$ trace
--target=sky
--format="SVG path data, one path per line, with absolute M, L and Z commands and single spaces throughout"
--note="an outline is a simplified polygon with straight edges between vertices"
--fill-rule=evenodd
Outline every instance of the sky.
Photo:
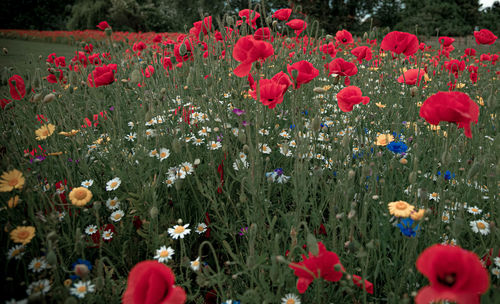
M 479 3 L 483 5 L 482 6 L 483 9 L 487 7 L 491 7 L 494 2 L 499 0 L 479 0 Z

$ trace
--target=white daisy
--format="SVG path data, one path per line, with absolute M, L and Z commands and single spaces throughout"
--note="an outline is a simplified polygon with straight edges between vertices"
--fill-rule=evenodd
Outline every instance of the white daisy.
M 245 169 L 249 167 L 249 163 L 245 161 L 237 160 L 234 162 L 233 163 L 233 167 L 235 171 L 239 171 L 241 169 Z
M 193 165 L 191 163 L 187 162 L 183 162 L 181 165 L 181 169 L 179 170 L 182 170 L 186 172 L 186 174 L 191 174 L 194 170 Z
M 209 141 L 207 145 L 208 147 L 208 149 L 212 150 L 216 150 L 222 147 L 221 143 L 216 141 Z
M 176 225 L 172 228 L 170 228 L 169 227 L 168 232 L 173 239 L 178 239 L 179 237 L 183 239 L 184 237 L 190 233 L 191 229 L 187 229 L 188 226 L 189 228 L 189 224 L 187 224 L 183 226 L 181 225 Z
M 157 122 L 156 118 L 153 118 L 151 119 L 145 123 L 145 126 L 151 126 L 156 124 Z
M 500 268 L 494 267 L 496 268 L 492 268 L 491 270 L 491 273 L 496 276 L 496 277 L 500 279 Z
M 175 175 L 170 175 L 164 182 L 167 186 L 168 187 L 172 187 L 174 185 L 175 181 L 176 180 Z
M 443 211 L 442 216 L 442 221 L 445 223 L 449 223 L 450 217 L 450 213 L 447 211 Z
M 193 145 L 199 146 L 203 144 L 204 142 L 204 138 L 194 138 L 193 143 Z
M 490 230 L 489 229 L 489 225 L 486 221 L 482 220 L 479 220 L 475 221 L 471 221 L 470 223 L 471 229 L 472 227 L 473 232 L 478 233 L 485 235 L 489 234 Z
M 184 170 L 177 169 L 174 174 L 175 179 L 185 179 L 185 178 L 187 174 Z
M 173 256 L 175 252 L 169 245 L 168 249 L 166 246 L 162 246 L 160 249 L 156 250 L 156 254 L 153 259 L 157 259 L 159 263 L 165 263 L 169 261 Z
M 162 161 L 166 159 L 170 156 L 170 152 L 169 149 L 163 148 L 162 147 L 159 151 L 158 158 L 159 158 L 161 162 Z
M 116 177 L 111 180 L 107 182 L 106 187 L 106 191 L 111 191 L 115 190 L 120 186 L 121 182 L 120 178 Z
M 93 185 L 93 181 L 91 178 L 90 180 L 86 180 L 81 183 L 81 186 L 87 188 L 88 188 Z
M 239 132 L 239 129 L 237 128 L 232 128 L 231 131 L 234 136 L 238 136 Z
M 267 144 L 259 144 L 259 149 L 262 153 L 266 154 L 270 154 L 272 151 Z
M 198 234 L 202 234 L 202 233 L 206 232 L 207 228 L 207 225 L 204 223 L 199 223 L 197 226 L 196 230 L 195 230 Z
M 494 260 L 494 264 L 498 267 L 500 267 L 500 257 L 495 257 Z
M 153 129 L 147 129 L 145 132 L 145 134 L 147 138 L 152 138 L 150 137 L 156 136 L 156 131 Z
M 198 271 L 200 268 L 200 257 L 199 257 L 195 260 L 190 262 L 190 268 L 194 271 Z
M 132 129 L 135 125 L 134 122 L 130 121 L 130 123 L 129 121 L 127 125 Z
M 50 282 L 48 279 L 45 279 L 34 282 L 32 282 L 28 287 L 26 291 L 27 294 L 29 295 L 36 294 L 40 293 L 43 294 L 47 293 L 50 289 L 51 287 Z
M 90 225 L 85 228 L 85 233 L 89 235 L 92 235 L 96 233 L 97 231 L 97 226 L 95 225 Z
M 95 285 L 91 284 L 91 281 L 87 281 L 85 282 L 81 281 L 79 282 L 74 284 L 72 288 L 70 288 L 70 294 L 75 296 L 78 298 L 83 299 L 88 292 L 94 292 L 95 290 Z
M 158 159 L 158 150 L 156 149 L 154 149 L 150 151 L 149 154 L 150 157 L 157 157 Z
M 137 133 L 134 132 L 133 134 L 132 132 L 125 136 L 125 140 L 126 138 L 127 140 L 132 142 L 136 139 Z
M 299 297 L 297 295 L 289 293 L 290 294 L 286 294 L 281 300 L 281 303 L 284 304 L 299 304 L 301 303 Z
M 118 209 L 120 205 L 120 202 L 116 196 L 114 198 L 110 198 L 106 201 L 106 205 L 108 209 L 113 210 Z
M 35 273 L 37 273 L 42 271 L 46 269 L 48 265 L 45 260 L 44 258 L 34 258 L 30 263 L 28 267 L 31 270 Z
M 204 136 L 204 137 L 208 136 L 211 131 L 211 128 L 207 127 L 203 127 L 198 131 L 198 135 L 200 136 Z
M 20 260 L 25 253 L 25 246 L 21 244 L 19 244 L 9 249 L 8 254 L 7 252 L 7 257 L 9 260 L 13 258 Z
M 244 162 L 245 160 L 246 162 L 247 156 L 244 152 L 240 152 L 239 155 L 239 159 Z
M 266 129 L 263 128 L 261 129 L 257 132 L 261 135 L 265 136 L 269 135 L 269 131 Z
M 483 209 L 480 209 L 476 206 L 472 207 L 468 207 L 467 211 L 472 214 L 478 215 L 476 214 L 481 214 L 482 210 Z
M 113 231 L 112 233 L 111 229 L 107 230 L 103 231 L 103 232 L 102 236 L 104 240 L 111 240 L 113 236 Z
M 429 195 L 429 200 L 439 201 L 440 199 L 439 194 L 435 192 L 431 193 Z
M 289 133 L 285 130 L 282 130 L 279 134 L 279 136 L 289 139 L 290 137 Z
M 117 210 L 113 212 L 110 216 L 110 220 L 115 221 L 113 222 L 118 222 L 122 219 L 124 215 L 124 211 L 120 210 Z

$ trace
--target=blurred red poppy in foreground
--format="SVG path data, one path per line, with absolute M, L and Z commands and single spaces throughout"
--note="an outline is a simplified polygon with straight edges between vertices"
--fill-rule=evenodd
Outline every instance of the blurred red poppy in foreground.
M 352 111 L 355 104 L 363 103 L 365 105 L 369 103 L 370 99 L 369 97 L 363 96 L 360 88 L 355 86 L 348 86 L 340 91 L 337 95 L 337 100 L 339 108 L 344 112 L 348 112 Z
M 474 121 L 477 125 L 479 113 L 479 106 L 466 94 L 461 92 L 454 91 L 450 92 L 439 92 L 431 96 L 425 100 L 420 110 L 420 116 L 423 118 L 429 123 L 437 126 L 441 120 L 458 124 L 458 128 L 463 128 L 466 136 L 472 139 L 471 128 L 470 124 Z
M 431 284 L 420 289 L 415 299 L 416 304 L 425 304 L 444 300 L 466 304 L 480 303 L 480 295 L 486 292 L 489 287 L 489 279 L 487 271 L 482 265 L 480 260 L 476 254 L 456 246 L 436 244 L 426 249 L 421 253 L 416 262 L 416 266 L 419 271 L 429 279 Z
M 335 270 L 335 265 L 339 264 L 342 270 L 344 270 L 336 253 L 326 250 L 326 247 L 320 242 L 317 243 L 319 250 L 317 256 L 310 252 L 309 253 L 309 257 L 302 255 L 303 261 L 289 264 L 290 268 L 294 269 L 294 274 L 298 276 L 297 287 L 299 293 L 303 294 L 314 279 L 322 277 L 321 278 L 331 282 L 337 282 L 342 278 L 343 272 Z
M 393 52 L 397 54 L 401 54 L 402 53 L 406 56 L 410 56 L 416 53 L 419 47 L 419 43 L 417 38 L 415 35 L 404 32 L 394 31 L 387 34 L 383 39 L 381 43 L 381 50 L 388 50 Z
M 287 25 L 292 29 L 293 29 L 296 35 L 297 36 L 298 36 L 306 29 L 307 25 L 307 24 L 304 20 L 298 19 L 294 19 L 285 24 Z
M 292 12 L 292 9 L 278 9 L 272 16 L 273 18 L 277 18 L 279 20 L 284 21 L 288 20 Z
M 494 44 L 496 40 L 498 37 L 496 36 L 490 31 L 486 29 L 482 29 L 479 31 L 475 31 L 474 34 L 475 39 L 477 44 L 484 44 L 489 45 Z
M 287 70 L 293 81 L 295 89 L 299 89 L 302 84 L 306 84 L 319 75 L 319 70 L 315 68 L 310 62 L 304 60 L 297 62 L 292 65 L 287 65 Z M 298 72 L 292 72 L 296 70 Z M 294 78 L 294 73 L 296 75 Z
M 10 89 L 10 93 L 11 97 L 15 100 L 20 100 L 25 97 L 26 92 L 25 85 L 24 81 L 21 76 L 17 75 L 12 75 L 14 76 L 10 77 L 8 81 Z
M 97 87 L 101 86 L 108 85 L 114 82 L 115 78 L 114 79 L 114 74 L 117 70 L 117 65 L 115 64 L 108 64 L 110 65 L 105 65 L 101 67 L 96 67 L 94 71 L 88 75 L 88 85 L 91 87 Z
M 171 269 L 165 265 L 156 261 L 142 261 L 133 267 L 129 274 L 127 282 L 127 288 L 123 296 L 123 303 L 128 304 L 181 304 L 186 302 L 186 292 L 180 287 L 174 286 L 175 280 L 175 276 Z
M 252 63 L 260 59 L 263 60 L 268 57 L 274 54 L 274 50 L 271 44 L 267 42 L 254 39 L 252 35 L 248 35 L 241 38 L 237 41 L 233 49 L 233 58 L 240 63 L 233 71 L 236 76 L 241 77 L 247 76 L 250 72 L 252 65 Z

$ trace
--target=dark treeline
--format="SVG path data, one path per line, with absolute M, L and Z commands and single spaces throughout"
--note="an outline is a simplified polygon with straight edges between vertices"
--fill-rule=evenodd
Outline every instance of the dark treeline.
M 426 35 L 442 35 L 459 36 L 470 35 L 476 27 L 489 29 L 498 35 L 500 31 L 500 4 L 497 0 L 491 8 L 481 9 L 479 0 L 301 0 L 273 0 L 261 1 L 235 0 L 231 1 L 215 0 L 45 0 L 29 1 L 25 0 L 3 0 L 0 16 L 0 28 L 20 29 L 61 30 L 95 29 L 99 21 L 107 20 L 115 30 L 135 31 L 182 32 L 191 27 L 193 22 L 201 19 L 201 12 L 214 16 L 223 14 L 236 15 L 238 10 L 259 4 L 263 6 L 268 13 L 277 9 L 290 7 L 303 12 L 293 16 L 301 18 L 317 19 L 326 33 L 334 33 L 340 29 L 347 29 L 354 33 L 361 34 L 373 27 L 404 31 Z

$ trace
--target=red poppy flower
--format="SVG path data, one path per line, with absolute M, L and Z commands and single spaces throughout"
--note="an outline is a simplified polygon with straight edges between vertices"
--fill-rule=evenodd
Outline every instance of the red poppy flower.
M 255 32 L 254 35 L 254 39 L 257 40 L 270 40 L 271 36 L 271 33 L 270 28 L 266 27 L 262 28 L 258 28 Z
M 174 53 L 177 62 L 181 63 L 188 60 L 192 58 L 192 48 L 191 43 L 189 39 L 184 39 L 180 42 L 174 45 Z M 181 47 L 183 52 L 181 55 Z
M 298 19 L 294 19 L 286 23 L 291 29 L 293 29 L 296 35 L 297 36 L 298 36 L 306 29 L 307 25 L 307 24 L 304 20 Z
M 464 52 L 465 55 L 468 56 L 475 56 L 476 54 L 476 50 L 472 48 L 466 48 Z
M 133 50 L 134 52 L 141 51 L 147 48 L 147 46 L 144 42 L 140 41 L 141 42 L 137 42 L 133 44 Z
M 66 63 L 65 58 L 64 56 L 60 56 L 60 57 L 55 58 L 54 62 L 57 68 L 58 67 L 66 67 Z
M 57 74 L 49 74 L 46 79 L 50 83 L 55 83 L 62 82 L 64 77 L 63 72 L 61 69 L 57 69 L 56 72 L 59 76 L 58 78 L 56 75 Z
M 105 30 L 106 28 L 110 28 L 110 25 L 105 21 L 103 21 L 99 23 L 96 27 L 100 29 L 101 30 Z
M 287 70 L 289 75 L 293 82 L 295 90 L 296 89 L 300 88 L 301 85 L 309 82 L 313 79 L 319 75 L 319 70 L 315 68 L 310 62 L 304 60 L 297 62 L 292 65 L 287 65 Z M 294 77 L 294 73 L 291 71 L 297 71 L 296 80 Z
M 323 44 L 320 49 L 323 53 L 328 54 L 333 58 L 335 57 L 337 53 L 337 49 L 336 49 L 334 44 L 332 43 L 334 42 L 330 42 L 327 44 Z
M 24 80 L 23 81 L 22 77 L 16 74 L 9 78 L 8 83 L 9 83 L 10 91 L 11 98 L 15 100 L 20 100 L 25 97 L 26 92 Z
M 272 78 L 270 79 L 261 79 L 259 82 L 260 102 L 264 105 L 269 107 L 270 110 L 276 107 L 276 105 L 282 103 L 284 95 L 288 88 L 292 83 L 287 74 L 281 71 Z M 257 95 L 255 89 L 249 92 L 251 96 L 255 99 L 257 99 Z
M 373 294 L 373 283 L 370 282 L 366 280 L 364 280 L 364 287 L 363 284 L 363 280 L 360 276 L 356 275 L 352 275 L 353 283 L 357 286 L 361 288 L 366 290 L 367 293 L 372 294 Z
M 417 84 L 417 86 L 419 86 L 422 78 L 425 74 L 425 70 L 421 69 L 410 69 L 403 73 L 397 80 L 400 83 L 404 83 L 408 85 L 413 85 Z
M 256 27 L 256 19 L 258 19 L 261 15 L 257 12 L 253 10 L 248 9 L 244 9 L 240 11 L 238 15 L 239 15 L 240 18 L 246 17 L 246 23 L 250 25 L 251 27 L 255 29 Z M 241 25 L 241 20 L 240 23 Z
M 466 136 L 472 139 L 471 128 L 470 124 L 474 121 L 477 125 L 479 113 L 479 106 L 465 93 L 453 91 L 454 92 L 439 92 L 426 99 L 420 109 L 420 116 L 425 119 L 429 123 L 437 126 L 441 120 L 458 124 L 458 128 L 463 128 Z
M 149 65 L 145 68 L 147 69 L 142 70 L 142 74 L 147 78 L 149 78 L 154 74 L 155 70 L 153 66 L 151 65 Z
M 326 65 L 324 66 L 328 69 L 329 73 L 328 75 L 335 74 L 341 76 L 346 76 L 345 82 L 344 80 L 345 85 L 349 85 L 350 83 L 349 76 L 353 76 L 353 75 L 357 74 L 358 70 L 355 64 L 344 60 L 343 58 L 336 58 Z
M 309 251 L 309 257 L 302 255 L 303 261 L 289 264 L 290 268 L 294 269 L 294 274 L 298 277 L 297 286 L 298 292 L 302 294 L 305 292 L 314 279 L 322 277 L 321 278 L 331 282 L 336 282 L 340 280 L 343 274 L 341 271 L 335 271 L 335 265 L 339 264 L 343 268 L 336 253 L 326 250 L 326 247 L 320 242 L 318 242 L 318 254 L 316 255 Z
M 337 95 L 337 100 L 339 108 L 344 112 L 348 112 L 352 111 L 355 104 L 363 103 L 365 105 L 369 103 L 370 99 L 369 97 L 363 96 L 360 88 L 355 86 L 348 86 L 340 91 Z
M 496 36 L 490 31 L 486 29 L 482 29 L 479 31 L 475 31 L 474 34 L 475 39 L 477 44 L 485 44 L 489 45 L 494 44 L 496 40 L 498 37 Z
M 489 287 L 489 278 L 487 270 L 482 265 L 478 256 L 474 253 L 456 246 L 437 244 L 424 250 L 417 259 L 416 266 L 419 271 L 429 279 L 430 285 L 420 289 L 415 299 L 416 304 L 425 304 L 441 300 L 445 300 L 466 304 L 480 303 L 480 294 L 486 292 Z
M 345 30 L 342 30 L 337 32 L 335 37 L 337 42 L 338 42 L 345 45 L 345 44 L 349 44 L 354 42 L 352 35 L 349 31 Z
M 88 76 L 88 85 L 91 87 L 97 87 L 101 86 L 108 85 L 114 82 L 115 78 L 114 77 L 114 73 L 117 69 L 117 65 L 115 64 L 108 64 L 110 65 L 105 65 L 101 67 L 96 67 Z
M 12 102 L 11 100 L 3 98 L 4 99 L 0 99 L 0 105 L 2 109 L 5 109 L 6 105 Z
M 447 47 L 451 45 L 455 40 L 455 39 L 450 37 L 442 36 L 443 37 L 439 37 L 438 42 L 444 46 L 442 47 Z
M 181 304 L 186 302 L 186 292 L 180 287 L 175 285 L 175 276 L 172 270 L 167 266 L 156 261 L 142 261 L 133 267 L 129 274 L 127 282 L 127 286 L 122 299 L 124 304 Z
M 289 18 L 292 12 L 292 9 L 278 9 L 272 16 L 273 18 L 277 18 L 279 20 L 283 21 L 287 21 Z
M 381 49 L 391 51 L 397 54 L 401 54 L 402 53 L 406 56 L 410 56 L 416 53 L 419 47 L 419 43 L 417 38 L 415 35 L 404 32 L 394 31 L 387 34 L 383 39 L 381 45 Z
M 236 43 L 233 49 L 233 58 L 240 63 L 233 71 L 236 76 L 241 77 L 247 76 L 250 72 L 253 62 L 259 60 L 263 60 L 268 57 L 274 54 L 274 50 L 271 44 L 267 42 L 263 41 L 255 40 L 252 35 L 246 35 L 248 36 L 241 37 Z
M 367 61 L 370 61 L 372 58 L 372 52 L 370 48 L 366 46 L 360 46 L 355 48 L 350 52 L 355 56 L 356 56 L 359 63 L 361 63 L 363 59 Z

